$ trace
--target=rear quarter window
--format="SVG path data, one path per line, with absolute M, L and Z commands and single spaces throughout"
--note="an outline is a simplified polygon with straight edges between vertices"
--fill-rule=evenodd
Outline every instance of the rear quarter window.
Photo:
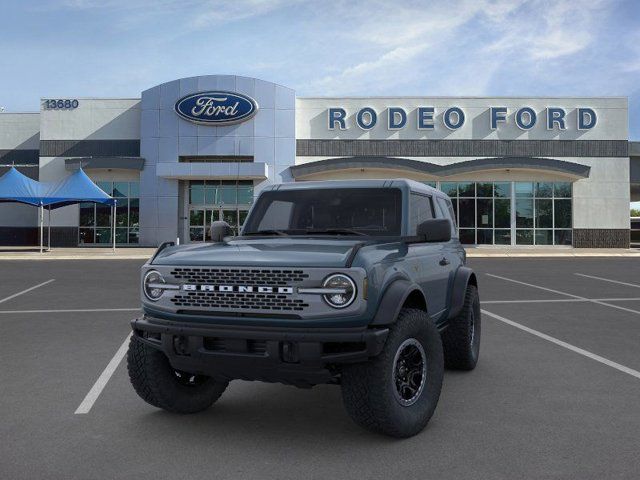
M 451 221 L 452 231 L 452 236 L 457 237 L 457 229 L 454 211 L 451 201 L 437 196 L 437 203 L 444 217 L 447 218 Z
M 427 220 L 435 218 L 431 197 L 422 194 L 412 193 L 410 194 L 409 213 L 409 235 L 412 236 L 417 235 L 417 229 L 418 225 Z

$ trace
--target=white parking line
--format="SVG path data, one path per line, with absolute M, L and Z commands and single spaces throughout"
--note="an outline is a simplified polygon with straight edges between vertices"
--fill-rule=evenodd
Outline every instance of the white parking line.
M 111 308 L 107 309 L 70 309 L 48 310 L 0 310 L 0 314 L 25 314 L 48 313 L 77 313 L 106 312 L 119 312 L 140 311 L 142 308 Z
M 612 283 L 628 286 L 638 288 L 640 288 L 640 285 L 631 283 L 624 282 L 616 280 L 595 276 L 578 273 L 575 273 L 575 275 L 588 278 L 599 280 Z
M 7 301 L 34 290 L 50 283 L 54 281 L 56 279 L 51 279 L 46 281 L 29 288 L 14 294 L 8 297 L 1 299 L 0 298 L 0 303 L 3 303 Z
M 636 378 L 640 379 L 640 372 L 593 353 L 570 344 L 518 323 L 493 313 L 487 311 L 483 309 L 482 313 L 492 318 L 507 324 L 531 334 L 550 342 L 591 359 L 620 371 Z
M 635 297 L 633 298 L 607 298 L 591 299 L 587 298 L 583 299 L 579 298 L 553 299 L 542 299 L 520 300 L 482 300 L 482 304 L 510 304 L 533 303 L 556 303 L 579 302 L 610 302 L 617 301 L 615 302 L 630 301 L 640 301 L 640 297 Z
M 523 285 L 542 290 L 547 291 L 561 295 L 567 296 L 572 298 L 590 302 L 600 305 L 605 306 L 640 315 L 640 311 L 626 308 L 621 306 L 594 299 L 588 299 L 588 298 L 540 286 L 528 283 L 513 279 L 492 274 L 486 273 L 485 275 L 514 283 Z
M 77 414 L 87 414 L 89 412 L 108 382 L 127 352 L 128 345 L 131 334 L 129 334 L 124 341 L 114 356 L 110 361 L 74 413 Z

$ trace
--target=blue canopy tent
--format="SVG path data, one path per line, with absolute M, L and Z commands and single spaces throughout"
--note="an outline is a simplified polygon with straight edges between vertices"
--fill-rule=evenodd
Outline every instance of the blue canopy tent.
M 45 183 L 38 182 L 24 175 L 13 167 L 0 178 L 0 202 L 14 202 L 23 203 L 40 207 L 40 251 L 43 251 L 43 239 L 44 209 L 49 210 L 48 238 L 48 247 L 50 244 L 51 210 L 73 204 L 88 202 L 98 203 L 111 205 L 112 209 L 113 226 L 112 237 L 114 251 L 115 249 L 115 209 L 117 201 L 103 191 L 80 169 L 70 176 L 57 182 Z
M 15 202 L 37 206 L 41 206 L 43 195 L 43 184 L 30 178 L 18 171 L 15 167 L 11 167 L 0 179 L 0 202 Z

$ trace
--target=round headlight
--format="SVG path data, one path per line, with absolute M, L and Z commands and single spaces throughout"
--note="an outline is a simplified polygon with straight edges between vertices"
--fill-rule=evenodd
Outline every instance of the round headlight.
M 152 301 L 157 301 L 162 295 L 165 289 L 161 287 L 165 282 L 165 281 L 161 274 L 155 270 L 151 270 L 144 275 L 143 286 L 143 290 L 145 295 L 148 299 Z
M 352 279 L 346 275 L 340 274 L 333 274 L 326 278 L 323 284 L 323 288 L 331 291 L 322 295 L 324 299 L 332 308 L 344 308 L 350 305 L 354 301 L 356 294 L 356 287 Z

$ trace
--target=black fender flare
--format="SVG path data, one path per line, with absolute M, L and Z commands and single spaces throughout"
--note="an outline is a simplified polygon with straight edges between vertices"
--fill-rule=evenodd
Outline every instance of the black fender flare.
M 467 286 L 470 283 L 477 287 L 477 279 L 475 274 L 471 268 L 465 266 L 461 266 L 456 271 L 451 289 L 450 302 L 450 308 L 448 316 L 449 319 L 456 317 L 462 309 L 464 302 Z
M 413 292 L 418 291 L 424 300 L 426 306 L 426 300 L 422 291 L 418 285 L 405 279 L 397 279 L 390 284 L 386 289 L 378 306 L 377 311 L 370 325 L 387 325 L 395 323 L 400 311 L 406 300 Z

